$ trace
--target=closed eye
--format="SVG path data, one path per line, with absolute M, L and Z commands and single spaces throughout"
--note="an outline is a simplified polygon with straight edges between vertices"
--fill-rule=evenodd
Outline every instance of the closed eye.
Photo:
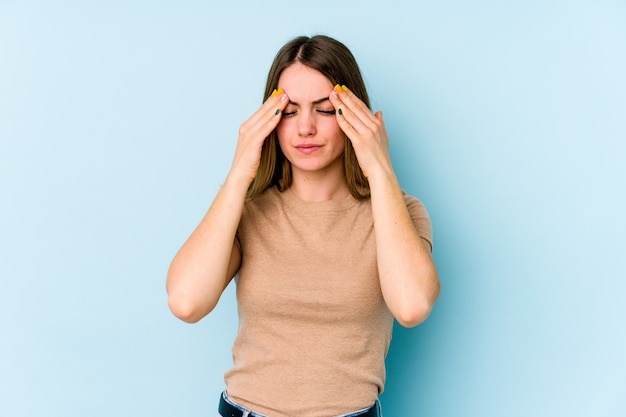
M 325 115 L 335 115 L 336 113 L 337 112 L 333 109 L 329 110 L 323 110 L 319 109 L 321 110 L 316 110 L 317 112 L 322 114 Z M 293 110 L 295 111 L 284 111 L 282 115 L 283 118 L 286 118 L 294 116 L 297 112 L 297 111 Z

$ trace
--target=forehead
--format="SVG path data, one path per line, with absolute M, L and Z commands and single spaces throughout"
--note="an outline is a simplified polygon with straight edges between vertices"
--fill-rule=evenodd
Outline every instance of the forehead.
M 299 63 L 295 63 L 284 70 L 279 79 L 278 87 L 283 89 L 292 101 L 299 102 L 311 102 L 319 99 L 323 97 L 327 97 L 332 90 L 333 86 L 328 78 L 318 71 Z

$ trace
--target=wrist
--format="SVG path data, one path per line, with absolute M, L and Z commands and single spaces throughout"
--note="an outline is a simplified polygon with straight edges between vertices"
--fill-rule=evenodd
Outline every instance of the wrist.
M 222 187 L 223 188 L 230 189 L 239 193 L 245 194 L 249 187 L 252 180 L 248 176 L 239 174 L 231 170 L 227 176 Z
M 396 176 L 392 168 L 387 169 L 380 167 L 379 169 L 368 172 L 367 178 L 371 189 L 372 188 L 378 188 L 399 187 L 399 183 Z

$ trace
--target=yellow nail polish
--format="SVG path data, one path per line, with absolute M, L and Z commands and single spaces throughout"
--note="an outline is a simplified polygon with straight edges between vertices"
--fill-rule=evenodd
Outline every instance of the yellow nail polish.
M 277 90 L 277 95 L 282 95 L 284 91 L 282 90 L 284 89 L 280 88 Z
M 347 87 L 344 85 L 341 86 L 341 87 L 343 91 L 347 92 L 349 91 Z
M 271 94 L 271 96 L 276 96 L 277 95 L 277 91 L 275 88 Z
M 340 85 L 338 84 L 334 86 L 334 90 L 337 92 L 342 92 L 342 89 Z

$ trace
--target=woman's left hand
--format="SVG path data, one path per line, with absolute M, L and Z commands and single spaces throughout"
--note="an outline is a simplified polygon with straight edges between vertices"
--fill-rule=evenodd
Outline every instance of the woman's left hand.
M 391 172 L 392 168 L 388 148 L 389 141 L 383 120 L 381 110 L 374 114 L 357 96 L 344 86 L 336 85 L 330 96 L 330 100 L 335 108 L 337 120 L 340 127 L 352 143 L 359 164 L 365 176 L 369 178 L 379 172 Z

